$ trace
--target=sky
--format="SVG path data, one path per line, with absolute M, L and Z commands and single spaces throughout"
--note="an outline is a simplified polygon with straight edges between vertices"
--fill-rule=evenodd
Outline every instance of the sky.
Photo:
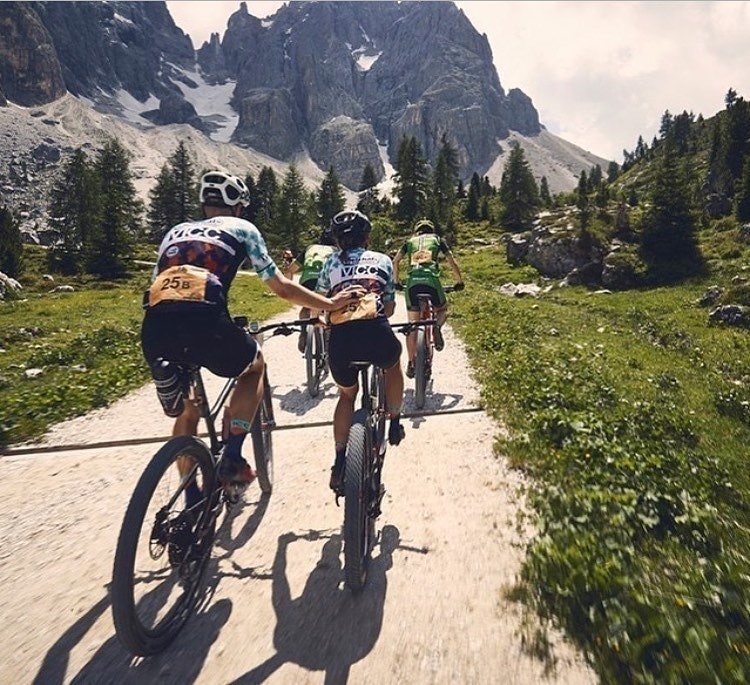
M 486 33 L 493 55 L 493 60 L 503 89 L 519 88 L 531 98 L 543 125 L 551 132 L 599 156 L 622 163 L 624 150 L 634 151 L 639 135 L 649 144 L 658 131 L 665 110 L 677 115 L 685 111 L 708 118 L 724 108 L 724 98 L 730 87 L 747 100 L 750 96 L 750 2 L 726 0 L 710 2 L 676 1 L 502 1 L 472 0 L 456 2 L 479 33 Z M 191 37 L 196 49 L 215 32 L 223 36 L 229 16 L 239 8 L 239 1 L 200 1 L 168 0 L 167 5 L 176 24 Z M 263 19 L 271 15 L 285 3 L 247 0 L 248 13 Z

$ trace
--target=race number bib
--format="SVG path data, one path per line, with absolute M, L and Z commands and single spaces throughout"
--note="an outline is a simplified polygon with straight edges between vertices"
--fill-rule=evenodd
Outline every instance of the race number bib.
M 210 272 L 203 268 L 190 265 L 181 265 L 168 268 L 159 274 L 149 289 L 149 307 L 165 301 L 197 301 L 202 302 L 206 301 L 206 291 Z
M 411 259 L 411 264 L 414 266 L 418 266 L 423 264 L 433 262 L 432 252 L 428 250 L 418 250 L 412 254 Z
M 330 321 L 331 325 L 336 325 L 352 321 L 378 318 L 377 307 L 377 297 L 375 293 L 367 293 L 366 295 L 344 308 L 330 313 Z

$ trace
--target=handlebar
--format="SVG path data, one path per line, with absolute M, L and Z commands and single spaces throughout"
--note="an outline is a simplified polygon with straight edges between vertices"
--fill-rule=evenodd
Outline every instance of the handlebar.
M 296 320 L 287 322 L 272 323 L 260 326 L 258 321 L 249 321 L 247 317 L 243 316 L 234 317 L 234 322 L 239 326 L 247 328 L 251 334 L 255 335 L 269 331 L 273 331 L 272 336 L 279 335 L 287 336 L 296 333 L 302 332 L 304 326 L 317 325 L 322 323 L 320 319 L 316 317 Z
M 462 282 L 449 286 L 443 286 L 443 291 L 446 293 L 463 291 L 466 285 Z M 398 282 L 394 284 L 395 290 L 402 291 L 406 288 L 402 283 Z
M 433 319 L 422 319 L 420 320 L 412 321 L 401 323 L 390 323 L 391 329 L 400 329 L 401 334 L 407 335 L 412 332 L 416 328 L 422 326 L 432 326 L 437 324 L 437 320 Z

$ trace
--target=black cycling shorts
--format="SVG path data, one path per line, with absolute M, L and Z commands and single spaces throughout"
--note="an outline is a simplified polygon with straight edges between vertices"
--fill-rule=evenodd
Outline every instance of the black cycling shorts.
M 316 290 L 317 280 L 317 278 L 313 278 L 300 283 L 301 286 L 309 290 L 314 291 Z
M 357 384 L 357 370 L 351 366 L 351 361 L 368 361 L 379 367 L 386 369 L 399 362 L 402 346 L 385 318 L 348 322 L 330 327 L 329 352 L 329 363 L 332 377 L 337 384 L 344 387 L 351 387 Z
M 194 305 L 186 304 L 182 311 L 161 311 L 157 308 L 147 310 L 141 327 L 141 343 L 144 356 L 150 367 L 156 358 L 160 357 L 185 365 L 191 364 L 203 366 L 218 376 L 229 378 L 239 375 L 258 358 L 260 349 L 255 339 L 244 329 L 234 323 L 225 308 L 211 309 L 200 307 L 193 312 L 190 308 Z
M 420 311 L 419 299 L 418 295 L 425 294 L 430 296 L 430 300 L 434 307 L 441 308 L 446 304 L 447 300 L 443 291 L 429 285 L 423 284 L 416 284 L 408 288 L 406 302 L 408 311 Z

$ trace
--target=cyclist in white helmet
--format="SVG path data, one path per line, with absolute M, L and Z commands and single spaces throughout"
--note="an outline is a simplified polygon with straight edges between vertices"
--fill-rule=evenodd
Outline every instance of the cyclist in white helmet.
M 211 171 L 202 176 L 199 193 L 204 219 L 180 223 L 167 232 L 160 245 L 152 282 L 144 297 L 145 314 L 141 332 L 142 349 L 158 387 L 176 375 L 181 391 L 167 396 L 159 394 L 165 413 L 176 418 L 172 435 L 195 435 L 199 418 L 199 409 L 184 397 L 185 365 L 197 364 L 222 377 L 239 377 L 228 405 L 229 425 L 220 478 L 229 484 L 248 485 L 256 475 L 241 454 L 242 444 L 252 422 L 263 392 L 263 358 L 256 340 L 243 328 L 235 324 L 228 310 L 228 291 L 239 268 L 246 259 L 274 293 L 295 304 L 317 310 L 334 311 L 351 303 L 356 294 L 340 293 L 331 298 L 316 293 L 285 277 L 268 254 L 263 236 L 253 224 L 238 217 L 249 201 L 249 192 L 241 178 L 219 171 Z M 185 491 L 189 507 L 202 496 L 193 482 Z

